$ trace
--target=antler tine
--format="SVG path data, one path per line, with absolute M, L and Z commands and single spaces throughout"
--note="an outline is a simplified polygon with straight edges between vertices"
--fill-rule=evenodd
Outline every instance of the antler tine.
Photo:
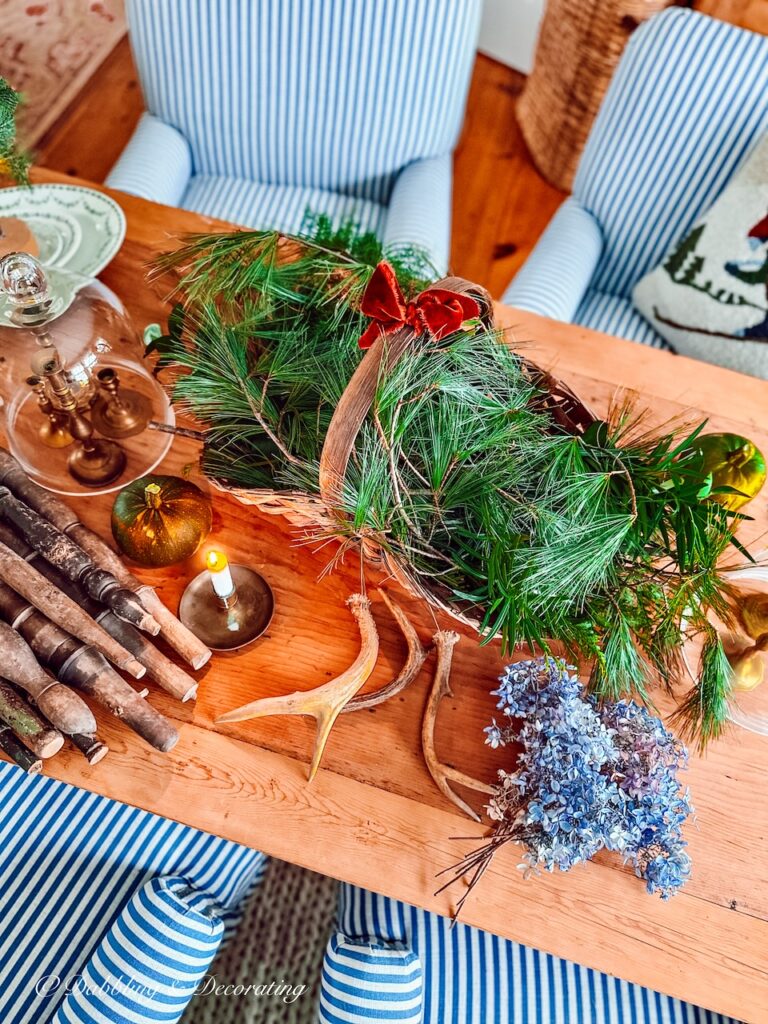
M 398 624 L 407 642 L 408 652 L 407 658 L 399 675 L 389 683 L 377 690 L 353 697 L 342 710 L 344 714 L 373 707 L 390 699 L 402 691 L 416 679 L 430 651 L 424 648 L 416 631 L 402 608 L 382 589 L 377 589 L 377 593 L 381 598 Z
M 379 642 L 375 624 L 370 611 L 370 601 L 361 594 L 354 594 L 347 601 L 361 633 L 361 650 L 355 662 L 342 674 L 315 689 L 295 692 L 287 695 L 260 699 L 226 713 L 216 720 L 217 724 L 241 721 L 281 714 L 294 715 L 307 715 L 315 718 L 317 728 L 314 752 L 308 778 L 309 783 L 315 777 L 330 733 L 337 718 L 344 706 L 362 687 L 373 671 L 378 655 Z
M 445 797 L 475 821 L 480 822 L 480 817 L 451 787 L 450 782 L 462 785 L 475 791 L 489 794 L 493 791 L 490 786 L 466 775 L 458 770 L 443 764 L 438 760 L 435 750 L 435 737 L 436 717 L 440 702 L 444 696 L 452 696 L 450 677 L 453 653 L 453 649 L 460 639 L 459 634 L 453 631 L 441 631 L 437 632 L 433 638 L 437 652 L 437 660 L 433 682 L 425 709 L 422 724 L 422 748 L 425 762 L 432 778 Z

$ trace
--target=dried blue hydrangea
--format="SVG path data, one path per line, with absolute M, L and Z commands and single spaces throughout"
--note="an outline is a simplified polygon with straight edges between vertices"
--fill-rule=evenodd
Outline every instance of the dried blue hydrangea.
M 501 838 L 521 841 L 526 849 L 523 867 L 526 872 L 570 868 L 593 857 L 601 848 L 619 852 L 645 881 L 648 891 L 666 899 L 684 884 L 691 870 L 681 828 L 692 811 L 688 791 L 681 788 L 676 773 L 687 766 L 686 747 L 644 708 L 628 701 L 599 703 L 585 693 L 572 666 L 550 656 L 509 665 L 492 694 L 504 719 L 500 725 L 495 718 L 485 730 L 487 742 L 493 749 L 512 742 L 522 745 L 515 774 L 499 771 L 499 782 L 487 809 Z

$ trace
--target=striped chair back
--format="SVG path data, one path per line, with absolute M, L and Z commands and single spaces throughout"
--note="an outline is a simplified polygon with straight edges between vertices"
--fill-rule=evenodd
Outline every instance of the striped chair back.
M 631 38 L 596 119 L 576 175 L 572 194 L 600 223 L 605 247 L 590 286 L 595 291 L 628 297 L 635 282 L 660 261 L 673 244 L 713 202 L 768 127 L 768 39 L 688 10 L 673 7 L 643 24 Z
M 317 187 L 386 204 L 396 173 L 413 160 L 445 154 L 452 149 L 459 133 L 473 61 L 481 6 L 480 0 L 126 0 L 132 47 L 149 112 L 178 129 L 191 145 L 194 174 L 223 175 L 267 184 Z

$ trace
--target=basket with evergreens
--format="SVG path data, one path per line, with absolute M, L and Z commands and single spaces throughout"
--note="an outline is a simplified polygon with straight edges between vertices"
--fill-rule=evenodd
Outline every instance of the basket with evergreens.
M 167 333 L 152 343 L 161 367 L 174 365 L 173 399 L 205 427 L 202 471 L 244 501 L 287 516 L 293 523 L 378 559 L 410 590 L 512 648 L 523 645 L 545 653 L 553 640 L 591 670 L 591 690 L 611 701 L 631 692 L 643 699 L 654 680 L 672 688 L 683 676 L 683 648 L 696 637 L 701 651 L 696 684 L 681 700 L 679 715 L 688 732 L 705 741 L 719 732 L 727 718 L 730 667 L 712 620 L 730 621 L 728 586 L 718 566 L 730 544 L 746 555 L 731 531 L 736 514 L 716 498 L 695 441 L 704 427 L 649 430 L 631 405 L 616 406 L 604 420 L 596 417 L 564 386 L 510 347 L 493 324 L 492 303 L 482 288 L 453 277 L 430 285 L 419 253 L 404 251 L 384 262 L 377 239 L 346 227 L 336 232 L 320 217 L 310 237 L 289 240 L 273 232 L 246 231 L 195 237 L 161 261 L 159 269 L 177 273 L 178 292 Z

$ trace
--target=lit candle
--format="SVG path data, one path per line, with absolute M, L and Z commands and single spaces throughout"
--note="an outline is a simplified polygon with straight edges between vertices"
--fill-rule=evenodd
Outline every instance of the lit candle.
M 208 553 L 206 562 L 214 592 L 220 599 L 229 599 L 235 594 L 235 588 L 226 555 L 220 551 L 213 550 Z

